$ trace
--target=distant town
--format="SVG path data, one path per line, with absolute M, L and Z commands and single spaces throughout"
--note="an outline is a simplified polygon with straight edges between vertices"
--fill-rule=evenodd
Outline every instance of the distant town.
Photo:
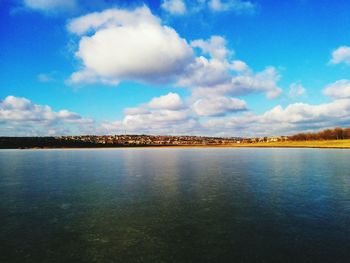
M 72 148 L 76 147 L 79 148 L 90 147 L 94 148 L 103 147 L 135 147 L 158 146 L 226 146 L 242 144 L 255 144 L 300 141 L 314 141 L 337 140 L 343 140 L 350 139 L 350 128 L 337 128 L 333 129 L 328 129 L 313 133 L 301 133 L 289 136 L 272 136 L 247 138 L 237 137 L 217 137 L 195 136 L 171 136 L 149 135 L 91 135 L 69 136 L 43 137 L 0 137 L 0 148 Z
M 80 136 L 68 136 L 46 137 L 0 137 L 0 148 L 36 148 L 34 147 L 42 148 L 49 147 L 47 148 L 62 147 L 126 147 L 149 146 L 187 146 L 196 145 L 200 146 L 211 145 L 228 145 L 244 143 L 267 142 L 272 142 L 288 140 L 288 136 L 252 138 L 228 137 L 216 137 L 194 136 L 168 136 L 146 135 L 104 135 L 100 136 L 94 135 L 82 135 Z
M 108 136 L 65 136 L 55 137 L 56 139 L 66 141 L 78 141 L 90 143 L 95 144 L 99 144 L 106 145 L 104 144 L 125 145 L 217 145 L 237 143 L 241 143 L 266 142 L 286 140 L 289 138 L 287 136 L 275 137 L 248 138 L 232 137 L 215 137 L 193 136 L 166 136 L 144 135 L 110 135 Z

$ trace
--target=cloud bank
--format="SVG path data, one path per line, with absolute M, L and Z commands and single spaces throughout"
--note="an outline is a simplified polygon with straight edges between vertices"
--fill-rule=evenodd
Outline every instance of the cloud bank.
M 84 126 L 93 124 L 93 120 L 88 118 L 84 118 L 78 114 L 65 110 L 53 111 L 52 108 L 46 105 L 42 105 L 34 104 L 33 102 L 26 98 L 12 96 L 8 96 L 1 101 L 0 102 L 0 128 L 2 135 L 9 133 L 9 135 L 13 135 L 15 130 L 17 135 L 53 135 L 58 133 L 77 132 Z

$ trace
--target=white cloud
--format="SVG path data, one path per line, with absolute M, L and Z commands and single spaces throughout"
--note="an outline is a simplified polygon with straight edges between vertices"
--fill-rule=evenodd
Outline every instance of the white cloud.
M 209 54 L 212 59 L 223 61 L 228 58 L 227 57 L 233 53 L 232 51 L 230 52 L 226 47 L 226 41 L 222 36 L 218 36 L 214 35 L 215 36 L 211 36 L 208 40 L 199 39 L 191 42 L 191 46 L 196 48 L 200 48 L 204 54 Z
M 281 106 L 277 106 L 267 112 L 263 114 L 262 119 L 268 122 L 284 122 L 297 124 L 298 123 L 304 124 L 311 123 L 320 123 L 336 121 L 335 119 L 340 119 L 345 118 L 349 120 L 350 118 L 349 114 L 350 110 L 350 100 L 339 100 L 329 103 L 322 104 L 316 105 L 312 105 L 304 103 L 296 103 L 288 105 L 284 110 Z
M 230 58 L 235 52 L 227 49 L 225 39 L 219 36 L 213 36 L 207 40 L 200 39 L 191 42 L 192 46 L 200 49 L 203 55 L 196 58 L 195 62 L 188 66 L 185 73 L 178 79 L 177 86 L 192 87 L 194 96 L 230 95 L 228 96 L 246 95 L 252 93 L 265 93 L 267 98 L 272 99 L 276 98 L 281 94 L 282 90 L 278 87 L 277 83 L 281 77 L 275 67 L 268 67 L 263 71 L 255 73 L 250 69 L 246 63 L 240 60 L 235 60 L 231 61 Z M 203 57 L 207 55 L 210 57 Z
M 87 84 L 102 83 L 108 85 L 118 85 L 119 83 L 119 79 L 115 79 L 97 75 L 95 71 L 86 68 L 80 71 L 74 72 L 66 82 L 68 84 L 78 84 L 80 83 Z
M 339 80 L 327 86 L 323 91 L 323 93 L 327 96 L 337 99 L 344 98 L 350 98 L 350 80 L 342 79 L 344 80 Z
M 4 123 L 8 127 L 14 127 L 18 129 L 17 136 L 20 131 L 26 132 L 30 131 L 30 134 L 46 134 L 48 129 L 53 130 L 61 131 L 63 127 L 67 128 L 73 125 L 89 125 L 93 123 L 93 120 L 81 116 L 75 113 L 65 110 L 53 111 L 48 105 L 38 105 L 25 98 L 11 96 L 7 96 L 4 100 L 0 101 L 0 131 L 3 131 L 3 127 Z
M 254 11 L 256 7 L 253 3 L 249 1 L 235 0 L 210 0 L 208 3 L 209 8 L 216 12 L 232 10 L 238 13 L 248 12 L 252 12 Z
M 194 112 L 200 116 L 223 116 L 229 113 L 247 110 L 246 103 L 242 100 L 235 98 L 229 98 L 221 96 L 214 96 L 216 97 L 212 97 L 200 99 L 194 102 L 193 106 Z
M 127 115 L 133 115 L 146 114 L 150 113 L 150 111 L 147 107 L 146 108 L 144 104 L 142 107 L 133 107 L 125 108 L 124 110 L 124 114 Z
M 186 66 L 193 61 L 193 51 L 186 41 L 179 36 L 175 30 L 169 27 L 161 25 L 160 21 L 157 17 L 153 16 L 148 8 L 144 6 L 131 11 L 127 10 L 111 9 L 98 13 L 94 13 L 74 19 L 69 23 L 68 27 L 71 32 L 81 36 L 79 45 L 79 49 L 76 53 L 76 57 L 80 59 L 83 65 L 83 69 L 73 74 L 71 78 L 71 82 L 92 82 L 98 80 L 102 80 L 103 82 L 116 83 L 122 80 L 131 80 L 145 82 L 158 82 L 169 81 L 177 75 L 181 74 Z
M 28 8 L 40 11 L 48 12 L 52 12 L 72 10 L 76 7 L 76 0 L 24 0 L 24 5 Z
M 300 97 L 306 94 L 306 89 L 299 83 L 292 83 L 289 88 L 289 92 L 288 94 L 290 98 L 295 99 Z
M 155 109 L 146 109 L 142 108 L 132 108 L 125 111 L 126 114 L 122 120 L 113 122 L 104 122 L 101 126 L 103 130 L 108 133 L 120 133 L 125 131 L 133 133 L 160 134 L 180 134 L 191 133 L 194 128 L 198 125 L 197 121 L 189 115 L 189 111 L 185 109 L 179 110 Z
M 249 71 L 249 69 L 248 65 L 244 62 L 240 60 L 234 60 L 233 62 L 232 60 L 231 66 L 230 68 L 235 71 L 238 72 L 242 72 Z
M 16 97 L 12 96 L 7 96 L 0 104 L 0 121 L 28 121 L 26 122 L 35 121 L 47 121 L 49 122 L 58 120 L 69 121 L 81 120 L 80 116 L 76 114 L 63 110 L 58 112 L 54 112 L 49 106 L 45 106 L 33 104 L 31 101 L 25 98 Z
M 200 120 L 195 115 L 199 117 L 204 117 L 223 116 L 230 113 L 247 110 L 246 103 L 242 100 L 234 98 L 218 97 L 204 98 L 193 102 L 190 106 L 184 103 L 178 94 L 169 92 L 167 95 L 160 96 L 152 99 L 148 102 L 133 108 L 127 108 L 123 111 L 125 115 L 122 120 L 118 120 L 113 122 L 105 122 L 101 124 L 102 133 L 118 133 L 126 131 L 131 132 L 152 134 L 203 134 L 207 132 L 201 125 Z
M 243 75 L 232 78 L 232 82 L 230 86 L 230 93 L 234 95 L 243 95 L 256 92 L 265 92 L 267 98 L 272 99 L 277 98 L 281 94 L 282 90 L 277 85 L 278 80 L 279 82 L 280 76 L 278 72 L 277 72 L 276 68 L 272 67 L 268 67 L 262 71 L 255 74 L 251 74 Z
M 148 102 L 144 104 L 142 104 L 137 107 L 127 108 L 124 110 L 124 114 L 127 115 L 137 115 L 148 114 L 152 112 L 159 111 L 181 111 L 185 109 L 186 109 L 186 107 L 180 96 L 176 93 L 170 92 L 168 94 L 153 98 Z
M 342 99 L 327 103 L 316 105 L 301 103 L 293 103 L 284 108 L 279 105 L 260 115 L 256 115 L 249 113 L 236 117 L 211 119 L 202 124 L 204 128 L 208 133 L 217 134 L 230 134 L 233 136 L 254 136 L 277 135 L 286 135 L 293 134 L 297 132 L 323 129 L 338 126 L 346 126 L 350 125 L 350 99 Z
M 169 13 L 173 15 L 183 15 L 186 13 L 195 13 L 200 12 L 204 10 L 207 10 L 218 13 L 219 12 L 229 12 L 231 11 L 237 14 L 253 14 L 256 9 L 256 5 L 252 1 L 244 0 L 197 0 L 193 1 L 187 0 L 161 0 L 161 8 Z
M 123 124 L 128 127 L 136 129 L 140 129 L 149 128 L 156 126 L 160 124 L 164 124 L 168 125 L 175 122 L 183 121 L 188 119 L 188 112 L 185 110 L 153 110 L 155 111 L 150 111 L 146 113 L 141 114 L 141 113 L 130 115 L 126 115 L 123 120 Z
M 152 83 L 172 83 L 178 86 L 191 88 L 194 95 L 207 94 L 222 96 L 246 95 L 250 93 L 265 93 L 268 98 L 272 99 L 278 97 L 282 91 L 277 84 L 281 76 L 274 67 L 268 67 L 263 71 L 254 73 L 245 62 L 237 59 L 231 61 L 234 51 L 227 48 L 225 39 L 220 36 L 213 36 L 206 40 L 200 39 L 192 41 L 190 45 L 175 32 L 172 28 L 162 25 L 159 19 L 152 14 L 146 6 L 132 10 L 111 9 L 86 15 L 72 20 L 68 26 L 69 31 L 80 36 L 79 48 L 75 55 L 82 61 L 82 69 L 72 74 L 70 79 L 70 83 L 88 83 L 101 82 L 106 84 L 117 85 L 120 81 L 127 80 Z M 193 48 L 198 50 L 201 54 L 195 58 Z
M 119 133 L 123 131 L 136 133 L 159 134 L 181 134 L 190 133 L 196 129 L 199 125 L 197 120 L 191 116 L 190 111 L 184 104 L 179 95 L 175 93 L 169 93 L 166 95 L 157 97 L 152 99 L 148 102 L 137 107 L 124 109 L 124 119 L 113 122 L 104 122 L 101 126 L 102 130 L 108 133 Z
M 148 103 L 149 108 L 160 109 L 177 110 L 182 108 L 185 106 L 184 105 L 179 95 L 171 92 L 166 95 L 154 98 Z
M 226 73 L 228 72 L 217 72 L 214 79 L 208 79 L 213 76 L 205 74 L 205 71 L 210 71 L 209 67 L 205 67 L 202 74 L 208 77 L 205 79 L 201 79 L 201 81 L 197 83 L 193 83 L 197 80 L 193 78 L 198 76 L 200 71 L 192 75 L 193 76 L 185 81 L 193 81 L 192 84 L 200 84 L 197 88 L 193 90 L 193 95 L 199 97 L 203 96 L 216 95 L 221 95 L 238 96 L 247 95 L 253 93 L 265 93 L 267 98 L 274 99 L 278 97 L 281 93 L 282 89 L 278 87 L 277 83 L 280 79 L 280 75 L 274 67 L 268 67 L 264 70 L 257 73 L 253 73 L 250 71 L 246 73 L 241 75 L 231 76 Z M 207 83 L 204 81 L 207 80 Z
M 184 118 L 180 112 L 175 114 L 179 116 L 174 116 L 173 112 L 157 112 L 157 113 L 145 115 L 140 115 L 126 116 L 122 121 L 108 122 L 101 123 L 100 134 L 118 134 L 126 132 L 128 133 L 139 134 L 176 135 L 181 135 L 179 134 L 188 135 L 197 135 L 203 132 L 200 125 L 196 119 L 192 118 Z
M 223 83 L 227 83 L 231 81 L 231 76 L 229 72 L 228 73 L 228 68 L 227 64 L 221 61 L 212 59 L 208 59 L 202 56 L 196 58 L 195 63 L 193 63 L 187 67 L 186 71 L 182 74 L 178 80 L 177 84 L 178 86 L 194 88 L 206 86 L 204 87 L 212 87 Z
M 293 103 L 286 106 L 278 105 L 263 113 L 258 115 L 248 111 L 245 102 L 236 98 L 232 98 L 215 94 L 207 94 L 200 97 L 191 96 L 188 101 L 187 106 L 174 110 L 159 108 L 152 108 L 149 102 L 136 108 L 130 109 L 125 112 L 125 118 L 121 121 L 114 123 L 115 128 L 117 123 L 120 130 L 128 130 L 135 131 L 139 133 L 172 134 L 181 134 L 190 133 L 200 135 L 237 136 L 258 136 L 287 135 L 302 132 L 341 126 L 345 127 L 350 125 L 350 98 L 343 95 L 333 94 L 333 87 L 349 85 L 350 81 L 336 81 L 333 86 L 329 85 L 325 90 L 332 89 L 332 95 L 326 94 L 336 99 L 328 103 L 315 104 L 301 103 Z M 296 89 L 300 96 L 300 85 L 295 83 L 290 86 Z M 226 115 L 238 111 L 243 111 L 242 115 Z M 167 95 L 158 97 L 158 99 L 169 96 Z M 193 114 L 198 116 L 196 119 Z
M 337 64 L 341 63 L 350 64 L 350 47 L 346 46 L 341 46 L 332 52 L 332 57 L 330 61 L 331 64 Z
M 160 25 L 160 19 L 152 15 L 148 7 L 144 6 L 145 7 L 140 7 L 133 10 L 119 9 L 116 8 L 112 9 L 108 9 L 101 12 L 96 12 L 92 13 L 73 19 L 69 22 L 67 27 L 69 31 L 80 36 L 90 32 L 93 33 L 105 28 L 116 27 L 125 27 L 129 26 L 136 27 L 143 24 L 158 26 Z
M 185 0 L 164 0 L 161 5 L 162 8 L 171 14 L 176 15 L 183 15 L 186 11 L 186 5 L 184 1 Z

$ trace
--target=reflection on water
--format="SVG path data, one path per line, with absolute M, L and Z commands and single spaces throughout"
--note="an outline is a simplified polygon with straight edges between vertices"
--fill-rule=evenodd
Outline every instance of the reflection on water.
M 37 150 L 29 151 L 7 150 L 0 151 L 0 262 L 254 262 L 347 262 L 350 254 L 350 150 L 292 149 L 199 149 L 127 149 L 105 150 Z

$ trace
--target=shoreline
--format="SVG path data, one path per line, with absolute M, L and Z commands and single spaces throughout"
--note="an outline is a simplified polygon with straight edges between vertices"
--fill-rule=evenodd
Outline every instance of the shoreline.
M 11 150 L 9 149 L 18 150 L 65 150 L 104 149 L 132 149 L 143 148 L 141 149 L 150 148 L 160 148 L 158 149 L 165 148 L 307 148 L 330 149 L 350 149 L 350 140 L 325 140 L 323 141 L 295 141 L 273 142 L 248 143 L 232 144 L 226 144 L 222 145 L 218 144 L 214 145 L 164 145 L 140 145 L 118 146 L 108 146 L 86 147 L 26 147 L 0 148 L 2 150 Z

